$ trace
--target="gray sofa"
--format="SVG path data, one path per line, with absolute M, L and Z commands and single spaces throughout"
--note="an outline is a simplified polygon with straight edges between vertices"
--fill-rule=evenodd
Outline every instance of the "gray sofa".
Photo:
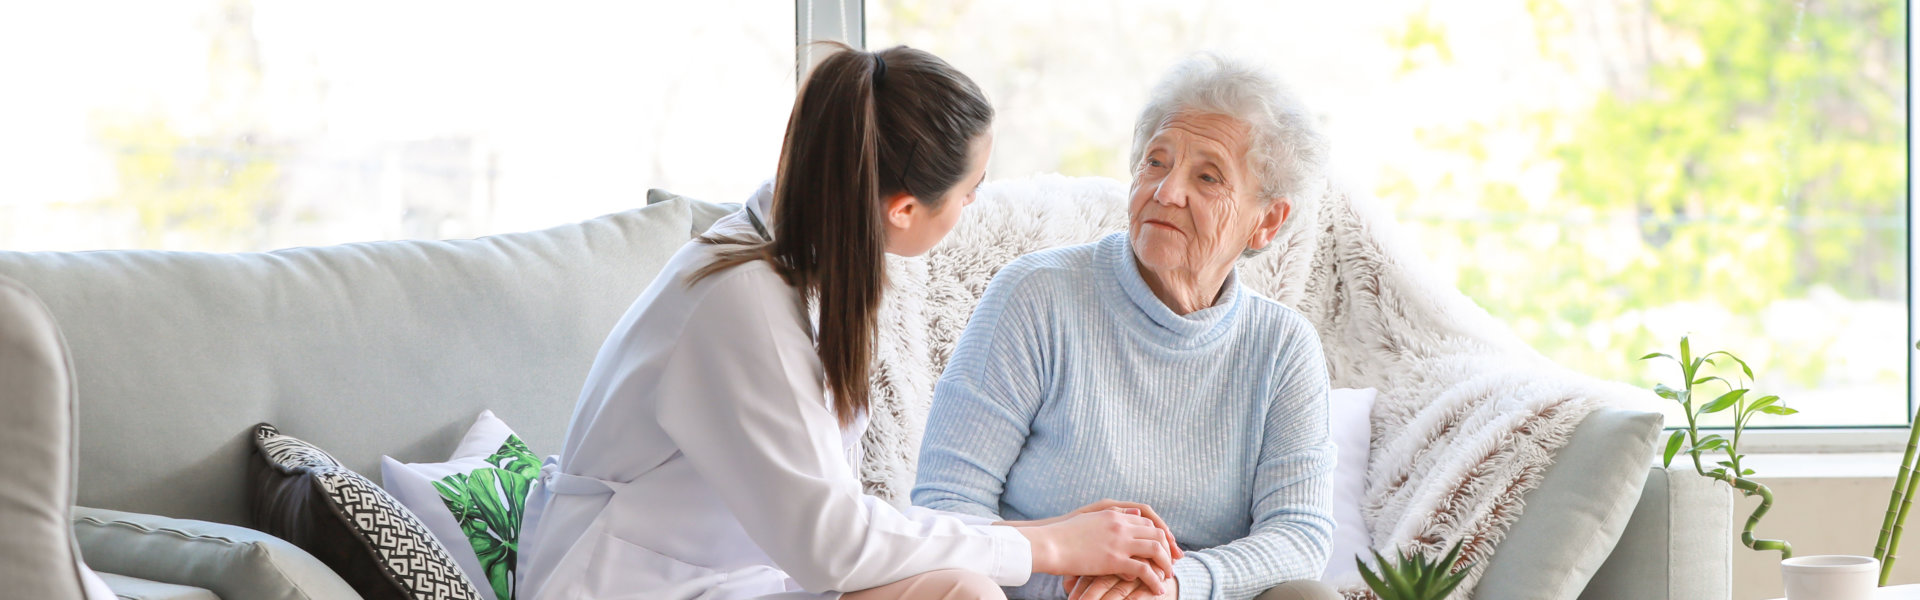
M 262 421 L 321 446 L 361 473 L 376 477 L 382 453 L 406 461 L 442 461 L 478 412 L 489 408 L 514 427 L 541 455 L 557 451 L 580 383 L 608 329 L 675 249 L 731 207 L 676 198 L 640 209 L 546 230 L 459 241 L 367 243 L 242 254 L 117 251 L 62 253 L 0 252 L 0 276 L 17 280 L 43 298 L 69 343 L 78 392 L 78 489 L 74 524 L 84 559 L 114 582 L 148 591 L 116 590 L 129 597 L 352 598 L 344 584 L 297 548 L 247 528 L 245 465 L 249 427 Z M 1658 415 L 1603 409 L 1580 427 L 1491 561 L 1474 598 L 1725 599 L 1730 589 L 1731 496 L 1691 475 L 1647 468 Z M 220 557 L 249 552 L 276 553 L 297 571 L 274 577 L 221 571 L 238 563 Z M 1540 564 L 1546 549 L 1571 544 L 1597 549 L 1605 564 Z M 1600 496 L 1565 491 L 1596 473 L 1624 473 L 1629 483 Z M 1635 500 L 1630 519 L 1607 517 L 1606 505 Z M 5 403 L 25 402 L 8 390 Z

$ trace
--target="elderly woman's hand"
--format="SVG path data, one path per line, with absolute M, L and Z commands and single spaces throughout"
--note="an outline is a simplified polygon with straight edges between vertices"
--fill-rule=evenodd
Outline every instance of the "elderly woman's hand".
M 1099 576 L 1097 577 L 1063 577 L 1063 587 L 1067 594 L 1069 600 L 1171 600 L 1179 597 L 1178 580 L 1170 577 L 1166 579 L 1166 593 L 1156 595 L 1139 581 L 1131 581 L 1115 576 Z

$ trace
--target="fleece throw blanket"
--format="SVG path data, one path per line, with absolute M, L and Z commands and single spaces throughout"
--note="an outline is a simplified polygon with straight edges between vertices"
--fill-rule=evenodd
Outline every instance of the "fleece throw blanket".
M 1456 541 L 1467 540 L 1463 558 L 1475 564 L 1460 596 L 1470 595 L 1491 553 L 1523 510 L 1522 495 L 1536 486 L 1577 425 L 1606 398 L 1632 397 L 1633 389 L 1583 376 L 1553 365 L 1453 287 L 1430 277 L 1416 251 L 1397 242 L 1392 221 L 1371 199 L 1331 180 L 1323 184 L 1311 210 L 1301 211 L 1268 251 L 1240 262 L 1243 284 L 1308 316 L 1319 330 L 1334 387 L 1375 388 L 1380 392 L 1372 413 L 1367 496 L 1362 508 L 1375 548 L 1441 554 Z M 976 303 L 997 270 L 1017 256 L 1050 247 L 1085 243 L 1126 227 L 1126 183 L 1106 178 L 1071 178 L 1055 175 L 987 184 L 952 235 L 924 257 L 889 261 L 890 292 L 883 307 L 863 476 L 869 493 L 903 504 L 910 493 L 933 386 Z M 1371 598 L 1368 590 L 1342 589 L 1348 598 Z

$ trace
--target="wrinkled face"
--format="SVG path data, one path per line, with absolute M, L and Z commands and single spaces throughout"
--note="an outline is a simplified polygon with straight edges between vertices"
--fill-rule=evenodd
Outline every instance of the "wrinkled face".
M 1250 132 L 1244 122 L 1219 114 L 1176 113 L 1166 118 L 1145 145 L 1132 182 L 1129 209 L 1131 241 L 1136 258 L 1146 268 L 1164 276 L 1224 272 L 1244 250 L 1263 248 L 1277 231 L 1291 205 L 1284 199 L 1260 199 L 1259 184 L 1245 161 Z

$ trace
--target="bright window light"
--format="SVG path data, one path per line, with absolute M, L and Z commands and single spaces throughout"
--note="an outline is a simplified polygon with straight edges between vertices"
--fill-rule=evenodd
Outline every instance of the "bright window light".
M 1733 350 L 1761 372 L 1760 386 L 1802 412 L 1778 423 L 1794 426 L 1905 425 L 1908 405 L 1907 14 L 1901 0 L 1754 3 L 1748 0 L 1449 2 L 1418 0 L 1301 3 L 1254 0 L 1070 3 L 995 0 L 943 3 L 885 0 L 866 4 L 869 46 L 905 44 L 939 53 L 980 82 L 997 106 L 995 177 L 1051 172 L 1124 178 L 1132 122 L 1159 72 L 1187 51 L 1218 49 L 1263 59 L 1279 70 L 1322 116 L 1333 139 L 1340 176 L 1389 205 L 1437 270 L 1548 357 L 1579 371 L 1643 386 L 1674 379 L 1667 366 L 1641 364 L 1638 355 L 1671 348 L 1689 331 L 1700 346 Z
M 0 118 L 0 248 L 31 251 L 118 248 L 239 251 L 372 240 L 461 238 L 544 227 L 644 205 L 645 191 L 655 187 L 714 201 L 740 201 L 773 172 L 794 88 L 794 12 L 790 3 L 757 1 L 521 3 L 517 2 L 217 0 L 182 1 L 86 0 L 0 5 L 0 69 L 9 89 Z

